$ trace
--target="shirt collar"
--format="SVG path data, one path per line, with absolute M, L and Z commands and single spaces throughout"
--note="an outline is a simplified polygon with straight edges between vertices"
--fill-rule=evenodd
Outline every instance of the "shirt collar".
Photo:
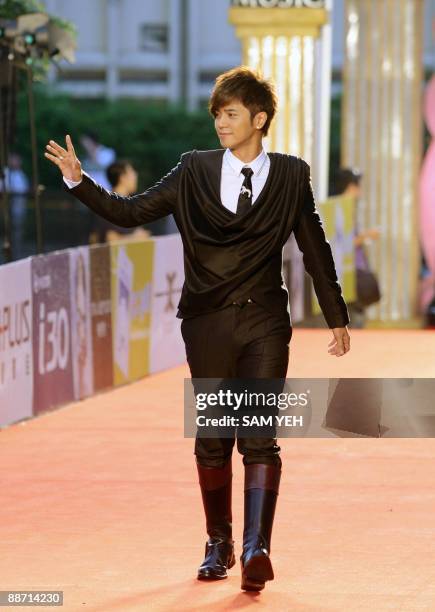
M 226 148 L 224 156 L 226 161 L 230 166 L 236 175 L 240 175 L 243 167 L 248 166 L 253 170 L 255 176 L 259 175 L 262 169 L 267 158 L 267 154 L 263 148 L 259 155 L 255 159 L 248 163 L 245 163 L 235 156 L 229 148 Z

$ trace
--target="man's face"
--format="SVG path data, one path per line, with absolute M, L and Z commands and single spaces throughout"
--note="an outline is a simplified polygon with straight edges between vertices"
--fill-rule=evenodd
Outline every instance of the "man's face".
M 222 147 L 232 149 L 247 143 L 254 138 L 258 138 L 258 134 L 262 135 L 262 131 L 256 127 L 258 124 L 263 125 L 267 117 L 265 112 L 257 113 L 251 121 L 250 111 L 239 100 L 233 100 L 222 107 L 218 110 L 215 116 L 215 128 L 219 138 Z

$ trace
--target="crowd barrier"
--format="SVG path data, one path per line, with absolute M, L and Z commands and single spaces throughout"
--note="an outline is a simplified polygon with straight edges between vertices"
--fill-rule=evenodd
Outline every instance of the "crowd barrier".
M 180 331 L 180 320 L 175 317 L 184 278 L 182 244 L 178 233 L 139 242 L 127 241 L 111 245 L 81 247 L 28 258 L 0 267 L 0 427 L 28 418 L 72 401 L 81 399 L 103 390 L 138 379 L 148 374 L 183 363 L 185 359 L 184 346 Z

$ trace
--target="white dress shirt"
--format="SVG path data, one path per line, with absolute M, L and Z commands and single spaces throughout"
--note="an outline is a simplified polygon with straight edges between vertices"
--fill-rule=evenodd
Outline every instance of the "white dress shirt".
M 263 149 L 255 159 L 248 163 L 243 162 L 233 154 L 228 147 L 224 153 L 222 163 L 221 183 L 220 188 L 221 202 L 231 212 L 236 213 L 237 209 L 238 198 L 245 178 L 241 171 L 243 167 L 250 167 L 253 171 L 251 178 L 252 186 L 253 190 L 252 199 L 254 203 L 264 186 L 269 172 L 270 164 L 270 159 L 263 147 Z M 78 185 L 82 181 L 72 181 L 64 177 L 65 182 L 70 189 Z
M 241 171 L 243 167 L 250 167 L 254 173 L 251 177 L 252 187 L 252 201 L 254 203 L 264 186 L 269 172 L 270 163 L 270 159 L 263 148 L 259 155 L 255 159 L 248 163 L 243 162 L 233 154 L 228 147 L 223 156 L 220 192 L 222 204 L 231 212 L 236 213 L 238 200 L 242 185 L 245 179 Z

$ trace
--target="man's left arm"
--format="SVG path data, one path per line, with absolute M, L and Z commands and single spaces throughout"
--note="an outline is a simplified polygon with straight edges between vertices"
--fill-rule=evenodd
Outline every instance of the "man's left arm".
M 309 165 L 303 160 L 304 170 L 301 209 L 299 217 L 294 229 L 295 238 L 302 253 L 305 268 L 312 278 L 315 291 L 326 322 L 331 329 L 344 328 L 350 321 L 346 305 L 342 295 L 342 291 L 337 276 L 334 262 L 330 245 L 326 238 L 321 219 L 316 207 L 312 187 L 310 169 Z

